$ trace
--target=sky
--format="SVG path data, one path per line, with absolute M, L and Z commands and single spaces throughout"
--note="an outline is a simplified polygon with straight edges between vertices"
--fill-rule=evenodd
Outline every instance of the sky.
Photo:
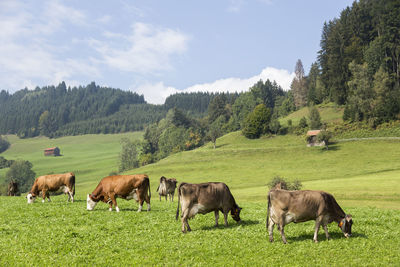
M 294 68 L 298 58 L 302 61 L 306 75 L 317 58 L 323 24 L 339 16 L 341 11 L 354 2 L 346 0 L 309 0 L 305 1 L 289 0 L 157 0 L 130 1 L 126 0 L 65 0 L 40 1 L 34 0 L 0 0 L 0 89 L 11 93 L 24 88 L 33 89 L 38 86 L 57 85 L 64 80 L 68 86 L 85 86 L 94 80 L 98 85 L 133 91 L 143 95 L 148 103 L 162 104 L 167 96 L 179 92 L 207 91 L 212 92 L 239 92 L 248 90 L 256 81 L 269 79 L 276 81 L 284 90 L 288 90 L 294 75 Z

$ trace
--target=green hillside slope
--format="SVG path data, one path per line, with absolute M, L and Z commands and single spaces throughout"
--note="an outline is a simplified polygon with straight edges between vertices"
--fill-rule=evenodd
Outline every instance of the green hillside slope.
M 15 136 L 8 136 L 11 146 L 8 150 L 0 155 L 9 160 L 14 159 L 21 159 L 30 161 L 33 165 L 33 170 L 36 172 L 37 176 L 52 173 L 70 172 L 69 171 L 75 172 L 77 179 L 77 188 L 78 192 L 90 190 L 97 183 L 101 177 L 107 176 L 110 172 L 118 170 L 118 157 L 121 150 L 120 140 L 124 137 L 133 139 L 142 138 L 142 132 L 120 134 L 71 136 L 59 138 L 51 139 L 44 137 L 39 137 L 27 139 L 20 139 Z M 45 157 L 43 151 L 46 148 L 56 146 L 60 148 L 62 156 L 58 157 Z M 0 169 L 0 182 L 4 179 L 7 169 Z
M 337 106 L 333 103 L 326 103 L 328 104 L 324 104 L 318 105 L 316 106 L 320 114 L 322 123 L 323 122 L 342 122 L 344 107 L 339 107 Z M 287 120 L 292 120 L 293 125 L 298 125 L 299 122 L 302 117 L 306 117 L 308 120 L 309 113 L 309 109 L 308 107 L 304 107 L 292 113 L 285 117 L 279 119 L 279 122 L 283 125 L 287 125 Z
M 151 179 L 151 185 L 155 190 L 160 176 L 175 177 L 178 181 L 193 182 L 220 181 L 227 183 L 240 201 L 265 202 L 267 191 L 267 183 L 274 177 L 279 175 L 290 180 L 300 179 L 306 189 L 317 189 L 329 191 L 350 206 L 370 206 L 394 208 L 400 209 L 400 160 L 400 140 L 365 140 L 339 143 L 332 145 L 328 151 L 321 148 L 307 148 L 302 137 L 290 135 L 252 140 L 246 139 L 238 131 L 224 136 L 217 141 L 217 150 L 209 144 L 198 149 L 175 154 L 157 163 L 126 172 L 130 173 L 147 173 Z M 121 137 L 141 138 L 142 133 L 131 133 L 111 135 L 89 135 L 51 139 L 44 138 L 20 139 L 9 137 L 12 147 L 1 155 L 8 159 L 24 159 L 32 162 L 37 175 L 69 171 L 75 172 L 77 177 L 77 195 L 83 197 L 93 189 L 101 178 L 118 169 L 118 158 L 121 148 L 120 141 Z M 43 148 L 57 146 L 61 148 L 62 157 L 43 157 Z M 5 170 L 0 171 L 0 179 L 4 178 Z

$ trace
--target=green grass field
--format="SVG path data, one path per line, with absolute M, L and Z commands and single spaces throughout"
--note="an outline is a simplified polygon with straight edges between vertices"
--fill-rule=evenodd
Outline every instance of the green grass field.
M 245 139 L 238 131 L 218 139 L 216 150 L 209 144 L 193 151 L 178 153 L 158 162 L 126 173 L 146 173 L 150 176 L 152 193 L 152 211 L 137 213 L 137 202 L 117 199 L 121 212 L 108 212 L 108 206 L 100 202 L 93 212 L 86 211 L 86 194 L 92 191 L 100 179 L 117 169 L 121 137 L 141 138 L 141 133 L 118 135 L 90 135 L 54 139 L 38 138 L 22 140 L 9 136 L 12 147 L 1 155 L 8 159 L 22 158 L 31 161 L 37 174 L 65 171 L 75 171 L 77 179 L 77 194 L 75 203 L 67 203 L 64 195 L 54 196 L 51 203 L 37 202 L 29 206 L 24 197 L 0 197 L 0 265 L 200 265 L 272 265 L 297 266 L 312 265 L 325 266 L 330 265 L 397 266 L 400 262 L 400 140 L 366 140 L 333 144 L 328 151 L 321 148 L 306 148 L 303 138 L 290 135 L 252 140 Z M 345 211 L 353 215 L 353 237 L 345 239 L 334 222 L 328 227 L 333 240 L 325 241 L 324 232 L 320 231 L 318 245 L 312 242 L 314 222 L 288 225 L 285 230 L 289 245 L 282 244 L 278 233 L 275 229 L 275 243 L 269 244 L 265 227 L 267 184 L 276 174 L 291 180 L 298 179 L 302 181 L 304 189 L 316 189 L 331 192 Z M 242 210 L 242 224 L 237 224 L 229 217 L 229 226 L 214 228 L 213 214 L 199 215 L 189 222 L 193 231 L 187 234 L 180 233 L 180 221 L 175 221 L 176 203 L 159 202 L 155 190 L 161 175 L 187 182 L 221 181 L 227 183 Z M 43 149 L 50 146 L 60 146 L 63 157 L 43 157 Z M 0 176 L 4 175 L 5 170 L 1 170 Z M 220 215 L 220 225 L 224 221 Z

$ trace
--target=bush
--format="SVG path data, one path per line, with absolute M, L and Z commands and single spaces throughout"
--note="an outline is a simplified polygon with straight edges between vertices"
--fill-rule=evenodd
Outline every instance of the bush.
M 28 161 L 20 160 L 16 160 L 10 167 L 6 174 L 6 183 L 8 186 L 8 183 L 12 180 L 18 183 L 20 192 L 28 192 L 33 184 L 36 175 L 32 168 L 33 164 Z
M 286 178 L 278 176 L 275 176 L 268 184 L 269 188 L 272 189 L 277 185 L 280 183 L 281 189 L 286 190 L 300 190 L 302 186 L 301 182 L 299 180 L 295 180 L 292 182 L 290 182 L 286 181 Z
M 0 153 L 1 153 L 7 150 L 10 146 L 10 144 L 7 139 L 1 136 L 0 137 Z
M 325 144 L 326 149 L 328 149 L 329 142 L 332 137 L 332 135 L 329 131 L 323 130 L 325 131 L 321 131 L 317 136 L 317 141 L 320 142 L 324 142 Z
M 242 132 L 246 138 L 253 139 L 259 138 L 262 134 L 267 133 L 269 124 L 271 117 L 271 111 L 264 104 L 260 104 L 255 107 L 255 108 L 252 113 L 249 114 L 245 122 L 245 125 L 242 131 Z
M 140 141 L 136 140 L 132 141 L 127 138 L 122 138 L 121 141 L 122 146 L 122 150 L 120 154 L 120 158 L 119 171 L 122 172 L 126 170 L 127 170 L 139 167 L 139 161 L 138 159 L 142 149 L 142 145 Z

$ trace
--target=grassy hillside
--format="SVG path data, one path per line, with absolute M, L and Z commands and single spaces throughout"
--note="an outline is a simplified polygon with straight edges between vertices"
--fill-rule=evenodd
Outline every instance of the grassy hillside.
M 167 177 L 174 177 L 180 181 L 190 182 L 223 181 L 229 185 L 237 198 L 241 201 L 259 201 L 266 202 L 267 184 L 273 177 L 278 175 L 292 180 L 299 179 L 306 189 L 318 189 L 330 191 L 347 205 L 354 206 L 369 206 L 393 208 L 400 209 L 400 161 L 396 160 L 400 157 L 400 140 L 371 140 L 339 143 L 332 145 L 328 151 L 319 147 L 307 148 L 302 137 L 289 135 L 255 140 L 246 139 L 238 132 L 233 132 L 219 139 L 215 151 L 210 144 L 196 150 L 175 154 L 157 163 L 130 172 L 145 172 L 156 179 L 163 175 Z
M 400 209 L 400 160 L 400 140 L 368 140 L 338 143 L 330 146 L 328 151 L 321 148 L 306 148 L 303 138 L 291 135 L 253 140 L 246 139 L 238 132 L 233 132 L 219 139 L 215 151 L 210 144 L 195 150 L 175 154 L 157 163 L 126 172 L 130 173 L 147 173 L 151 179 L 151 187 L 156 188 L 159 176 L 174 177 L 181 181 L 189 182 L 222 181 L 228 184 L 240 201 L 266 201 L 267 183 L 276 175 L 292 180 L 297 179 L 302 181 L 304 188 L 325 190 L 334 193 L 336 197 L 351 206 L 369 206 L 395 208 Z M 118 155 L 121 149 L 120 142 L 121 137 L 141 138 L 142 133 L 130 133 L 111 135 L 89 135 L 51 139 L 44 138 L 20 139 L 13 136 L 9 137 L 12 147 L 1 155 L 8 159 L 25 159 L 32 162 L 37 175 L 70 171 L 76 172 L 77 181 L 77 195 L 82 197 L 91 192 L 101 178 L 118 169 Z M 59 146 L 63 157 L 43 157 L 43 147 Z M 4 177 L 6 170 L 1 169 L 0 177 Z
M 333 103 L 329 103 L 325 104 L 317 105 L 317 108 L 319 112 L 321 117 L 321 121 L 326 122 L 342 122 L 343 113 L 344 109 L 343 107 L 338 107 Z M 302 117 L 306 117 L 308 120 L 309 113 L 309 109 L 308 107 L 304 107 L 292 113 L 285 117 L 279 119 L 279 122 L 283 125 L 287 125 L 287 121 L 290 119 L 291 120 L 293 125 L 298 125 L 299 122 Z
M 71 136 L 53 139 L 43 137 L 39 137 L 28 139 L 20 139 L 15 136 L 7 136 L 12 146 L 1 155 L 7 159 L 18 159 L 29 160 L 33 165 L 33 170 L 36 172 L 37 176 L 52 173 L 68 172 L 70 171 L 75 172 L 77 178 L 78 190 L 89 190 L 98 182 L 101 177 L 107 176 L 110 172 L 118 170 L 118 157 L 121 150 L 120 140 L 124 137 L 131 138 L 142 138 L 142 132 L 120 134 Z M 42 151 L 46 148 L 55 146 L 60 147 L 62 157 L 45 157 Z M 5 178 L 6 169 L 0 169 L 0 182 Z
M 343 142 L 332 145 L 328 151 L 321 148 L 307 148 L 302 137 L 289 135 L 248 141 L 236 131 L 217 140 L 217 150 L 208 145 L 196 150 L 175 154 L 161 161 L 126 173 L 146 173 L 150 176 L 152 192 L 152 211 L 137 213 L 137 202 L 117 199 L 121 213 L 108 212 L 108 206 L 101 202 L 92 213 L 86 210 L 85 194 L 91 192 L 101 178 L 116 169 L 121 137 L 141 138 L 141 133 L 118 135 L 81 136 L 52 139 L 40 138 L 20 140 L 9 136 L 12 147 L 1 155 L 11 159 L 22 158 L 32 161 L 37 174 L 70 170 L 77 172 L 76 203 L 67 203 L 64 195 L 52 197 L 53 202 L 28 205 L 24 197 L 0 197 L 0 265 L 216 265 L 281 265 L 285 266 L 302 265 L 367 265 L 396 266 L 400 264 L 400 153 L 400 140 L 370 140 Z M 352 214 L 354 220 L 353 237 L 345 239 L 334 222 L 328 227 L 332 240 L 326 242 L 322 229 L 319 234 L 320 244 L 312 243 L 314 222 L 288 225 L 285 230 L 289 245 L 282 245 L 279 233 L 275 230 L 275 243 L 269 244 L 265 227 L 267 184 L 275 175 L 301 180 L 305 189 L 317 189 L 332 192 L 345 211 Z M 213 214 L 199 215 L 189 222 L 194 232 L 183 235 L 180 231 L 180 222 L 175 220 L 176 202 L 159 202 L 155 191 L 160 175 L 188 182 L 222 181 L 228 184 L 242 210 L 242 224 L 237 224 L 229 217 L 229 226 L 214 228 Z M 60 146 L 63 157 L 55 158 L 42 156 L 43 147 Z M 224 221 L 220 214 L 220 225 Z

